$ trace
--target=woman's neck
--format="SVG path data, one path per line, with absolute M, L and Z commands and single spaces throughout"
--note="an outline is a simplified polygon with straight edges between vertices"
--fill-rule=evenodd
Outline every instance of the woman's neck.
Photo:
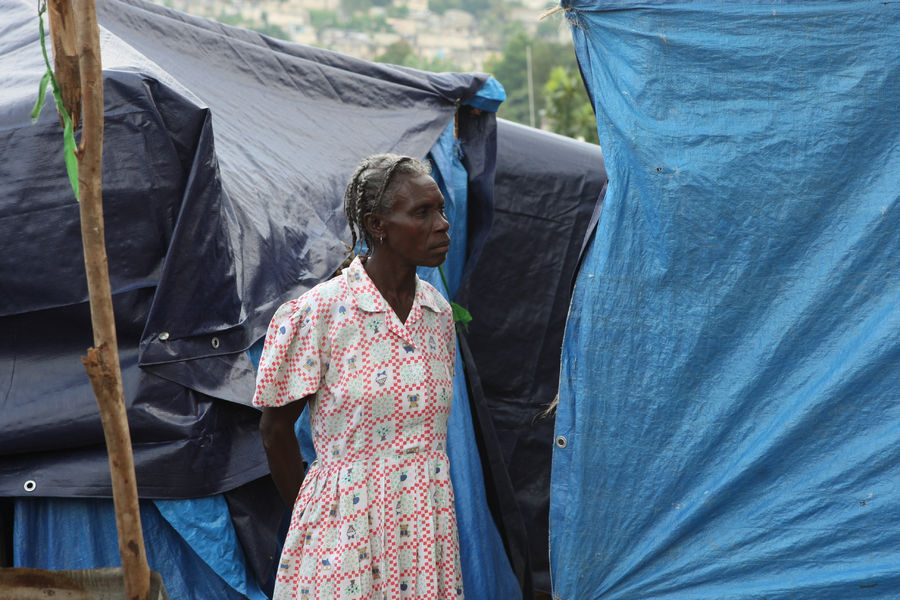
M 394 262 L 379 260 L 378 254 L 376 253 L 363 262 L 364 267 L 376 287 L 397 315 L 401 322 L 405 322 L 414 301 L 416 290 L 416 269 L 414 265 L 398 265 Z

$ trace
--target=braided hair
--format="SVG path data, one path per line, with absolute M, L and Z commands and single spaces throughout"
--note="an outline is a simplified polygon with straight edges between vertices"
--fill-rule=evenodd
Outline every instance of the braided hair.
M 374 247 L 374 238 L 365 226 L 364 219 L 367 214 L 372 213 L 383 214 L 390 210 L 393 204 L 396 187 L 404 180 L 395 175 L 417 176 L 422 175 L 430 175 L 431 170 L 427 163 L 411 157 L 394 154 L 376 154 L 363 159 L 356 168 L 345 191 L 344 198 L 344 207 L 352 235 L 351 249 L 355 248 L 358 240 L 364 241 L 366 246 L 366 257 L 370 256 Z

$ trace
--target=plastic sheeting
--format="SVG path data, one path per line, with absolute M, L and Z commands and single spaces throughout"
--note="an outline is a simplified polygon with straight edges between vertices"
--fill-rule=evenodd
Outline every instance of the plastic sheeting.
M 217 503 L 224 502 L 220 498 L 193 501 L 195 524 L 175 522 L 181 529 L 176 531 L 166 515 L 167 500 L 156 504 L 150 501 L 141 501 L 140 512 L 148 563 L 151 569 L 160 572 L 169 597 L 174 600 L 208 600 L 213 598 L 225 600 L 264 600 L 265 596 L 244 567 L 244 558 L 239 546 L 234 543 L 235 533 L 230 521 Z M 63 569 L 89 569 L 105 566 L 121 566 L 113 505 L 112 500 L 39 498 L 16 500 L 14 530 L 15 566 L 56 570 Z M 220 543 L 214 546 L 199 538 L 212 532 L 219 537 Z M 216 572 L 210 564 L 229 565 L 227 569 Z M 214 548 L 218 556 L 210 555 Z M 202 532 L 199 523 L 205 524 Z
M 277 41 L 138 0 L 103 0 L 97 4 L 104 67 L 104 196 L 107 246 L 139 489 L 143 497 L 188 498 L 220 493 L 261 477 L 268 471 L 256 428 L 258 412 L 248 407 L 256 374 L 244 350 L 263 335 L 274 308 L 327 277 L 345 257 L 344 239 L 350 239 L 340 202 L 348 178 L 360 157 L 380 150 L 425 156 L 457 111 L 457 102 L 467 101 L 489 80 L 485 74 L 433 74 L 372 63 L 331 52 Z M 43 71 L 35 4 L 24 0 L 0 0 L 4 28 L 0 41 L 0 215 L 0 369 L 0 405 L 8 417 L 0 422 L 0 495 L 22 494 L 25 481 L 36 481 L 35 496 L 109 496 L 108 466 L 95 401 L 79 359 L 91 342 L 77 208 L 64 169 L 57 116 L 49 95 L 36 125 L 28 119 Z M 493 154 L 473 150 L 474 173 L 493 172 Z M 469 257 L 476 256 L 485 223 L 470 223 Z M 484 145 L 483 130 L 465 126 L 463 144 Z M 494 120 L 493 115 L 461 111 L 460 122 Z M 480 203 L 474 214 L 490 213 L 490 204 Z
M 553 416 L 540 416 L 556 395 L 558 387 L 560 349 L 578 255 L 592 215 L 607 182 L 601 147 L 498 119 L 497 171 L 494 193 L 494 220 L 478 265 L 463 286 L 458 301 L 469 309 L 473 316 L 467 335 L 491 423 L 495 426 L 503 464 L 495 470 L 508 471 L 515 497 L 491 499 L 501 508 L 517 505 L 521 510 L 535 587 L 549 591 L 548 520 Z M 514 537 L 508 530 L 504 537 Z
M 900 593 L 900 495 L 900 275 L 900 118 L 900 4 L 893 2 L 603 2 L 564 1 L 582 71 L 595 108 L 610 183 L 594 239 L 578 274 L 564 341 L 551 489 L 551 564 L 555 597 L 621 599 L 897 598 Z
M 253 514 L 248 486 L 267 471 L 256 428 L 258 412 L 248 407 L 255 372 L 244 349 L 263 334 L 274 307 L 326 277 L 343 258 L 346 226 L 340 204 L 346 180 L 360 157 L 380 150 L 424 156 L 456 115 L 459 135 L 444 151 L 462 152 L 465 171 L 452 170 L 454 185 L 463 187 L 465 243 L 455 252 L 463 264 L 475 264 L 490 221 L 495 152 L 493 115 L 457 107 L 485 87 L 479 109 L 497 108 L 503 89 L 483 74 L 434 74 L 370 63 L 326 51 L 287 44 L 138 1 L 99 1 L 106 115 L 104 186 L 109 251 L 126 393 L 142 496 L 190 499 L 143 504 L 151 532 L 152 543 L 181 545 L 197 556 L 173 580 L 196 579 L 197 596 L 169 587 L 172 597 L 214 597 L 222 580 L 231 584 L 225 594 L 257 595 L 252 587 L 241 588 L 247 566 L 233 554 L 244 546 L 258 576 L 273 552 L 251 527 L 261 521 L 271 530 L 270 514 Z M 67 186 L 61 155 L 46 149 L 61 147 L 55 112 L 47 104 L 36 126 L 27 119 L 42 70 L 34 5 L 16 0 L 0 0 L 5 29 L 0 45 L 0 124 L 8 134 L 0 150 L 0 215 L 5 230 L 24 233 L 0 237 L 0 316 L 4 333 L 0 342 L 0 379 L 6 381 L 3 406 L 9 418 L 0 423 L 0 495 L 22 495 L 24 480 L 36 480 L 34 495 L 107 496 L 108 467 L 94 401 L 77 358 L 90 341 L 75 203 Z M 107 552 L 112 522 L 104 500 L 28 500 L 16 501 L 18 563 L 51 568 L 116 564 Z M 467 506 L 459 511 L 472 526 L 467 566 L 471 597 L 509 597 L 519 593 L 484 501 L 479 466 L 456 485 Z M 457 445 L 459 470 L 480 465 L 475 447 L 465 436 Z M 76 557 L 69 552 L 73 535 L 88 530 L 98 545 Z M 36 530 L 62 541 L 67 550 L 55 553 L 51 544 L 35 550 Z M 239 505 L 241 526 L 232 535 L 220 528 Z M 456 428 L 472 430 L 463 413 Z M 262 498 L 257 512 L 268 506 L 271 493 Z
M 450 472 L 455 494 L 455 502 L 460 542 L 460 558 L 466 596 L 485 599 L 522 597 L 522 592 L 511 567 L 496 525 L 488 508 L 482 465 L 478 450 L 464 371 L 463 358 L 457 343 L 457 357 L 453 381 L 453 402 L 448 421 L 447 453 L 450 461 Z M 447 206 L 446 212 L 450 225 L 451 249 L 443 266 L 445 277 L 435 268 L 419 268 L 419 276 L 433 285 L 446 297 L 452 300 L 459 287 L 466 264 L 465 255 L 458 249 L 466 247 L 469 196 L 468 173 L 462 161 L 464 153 L 455 137 L 452 122 L 429 153 Z

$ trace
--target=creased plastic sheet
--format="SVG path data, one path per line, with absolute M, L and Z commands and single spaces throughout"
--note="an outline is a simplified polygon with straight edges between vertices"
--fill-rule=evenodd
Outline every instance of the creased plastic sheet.
M 324 50 L 292 44 L 194 17 L 142 0 L 101 0 L 97 4 L 104 72 L 104 200 L 107 248 L 123 365 L 127 408 L 132 422 L 139 490 L 143 497 L 187 498 L 221 493 L 263 476 L 267 470 L 250 402 L 255 374 L 244 350 L 262 335 L 275 307 L 327 277 L 343 260 L 349 235 L 340 202 L 348 177 L 361 156 L 378 151 L 398 151 L 424 157 L 451 121 L 459 103 L 473 96 L 489 78 L 484 74 L 435 74 L 377 64 Z M 44 68 L 38 39 L 37 6 L 26 0 L 0 0 L 0 297 L 0 404 L 8 418 L 0 420 L 0 495 L 21 494 L 25 480 L 38 483 L 33 496 L 108 496 L 108 468 L 95 401 L 79 360 L 91 340 L 77 208 L 65 172 L 58 119 L 50 95 L 36 124 L 28 119 Z
M 448 422 L 447 454 L 450 460 L 450 471 L 454 492 L 460 543 L 460 559 L 466 597 L 490 599 L 495 598 L 515 599 L 522 596 L 496 525 L 488 508 L 482 465 L 484 457 L 479 458 L 462 357 L 457 343 L 457 355 L 453 380 L 453 400 Z M 433 285 L 449 300 L 453 299 L 466 265 L 464 249 L 467 245 L 467 219 L 469 202 L 468 174 L 461 160 L 462 150 L 450 124 L 429 154 L 447 206 L 446 214 L 450 223 L 451 249 L 444 264 L 445 277 L 435 268 L 419 267 L 419 276 Z
M 897 2 L 565 2 L 580 65 L 595 108 L 610 184 L 596 234 L 578 274 L 564 341 L 551 489 L 551 569 L 556 597 L 566 599 L 818 599 L 897 598 L 900 594 L 900 400 L 900 151 L 900 18 Z
M 196 560 L 172 576 L 176 582 L 191 577 L 198 597 L 229 597 L 234 591 L 254 597 L 254 589 L 239 589 L 244 566 L 220 555 L 235 552 L 236 545 L 192 519 L 202 507 L 206 520 L 218 523 L 226 515 L 220 492 L 250 494 L 244 488 L 266 472 L 253 409 L 248 408 L 255 373 L 243 349 L 262 334 L 276 305 L 325 278 L 343 260 L 346 225 L 339 203 L 350 172 L 360 157 L 380 150 L 425 155 L 464 102 L 490 80 L 485 74 L 434 74 L 372 63 L 323 50 L 302 47 L 184 15 L 140 0 L 99 2 L 107 126 L 104 151 L 104 199 L 107 212 L 107 237 L 129 415 L 133 428 L 141 495 L 185 500 L 162 501 L 144 519 L 168 533 L 149 542 L 179 545 Z M 108 467 L 94 401 L 77 359 L 90 340 L 75 204 L 70 195 L 61 158 L 56 117 L 49 99 L 36 125 L 27 119 L 42 72 L 35 7 L 24 0 L 0 0 L 4 20 L 0 28 L 0 126 L 6 134 L 0 145 L 0 222 L 2 226 L 0 268 L 0 381 L 6 382 L 2 404 L 8 418 L 0 422 L 0 495 L 23 495 L 23 481 L 36 480 L 35 496 L 107 496 Z M 112 533 L 106 499 L 17 499 L 18 536 L 14 551 L 24 564 L 53 567 L 71 559 L 86 567 L 115 562 L 108 553 Z M 467 206 L 465 257 L 474 263 L 490 222 L 489 185 L 494 173 L 493 115 L 460 109 L 458 123 L 475 201 Z M 494 531 L 474 530 L 469 569 L 489 597 L 509 596 L 514 582 Z M 242 546 L 265 553 L 253 570 L 260 572 L 270 549 L 243 526 Z M 71 535 L 88 530 L 97 544 L 75 557 Z M 477 465 L 477 449 L 462 439 L 458 450 Z M 51 541 L 38 549 L 36 531 L 65 545 L 57 554 Z M 483 501 L 472 521 L 493 527 Z M 232 583 L 229 591 L 216 592 L 221 579 Z M 458 492 L 478 506 L 463 483 Z M 503 93 L 494 81 L 492 103 Z M 173 599 L 189 593 L 170 589 Z
M 516 497 L 495 499 L 506 510 L 517 505 L 522 512 L 535 588 L 550 591 L 547 518 L 549 505 L 553 415 L 542 415 L 558 391 L 560 349 L 576 263 L 590 218 L 607 180 L 600 147 L 503 120 L 498 120 L 498 159 L 494 193 L 495 214 L 484 252 L 470 278 L 463 284 L 458 301 L 473 313 L 467 337 L 502 454 L 501 460 L 510 477 Z
M 140 515 L 149 567 L 161 574 L 169 598 L 181 600 L 266 600 L 259 586 L 246 570 L 240 546 L 234 543 L 235 533 L 227 514 L 217 505 L 225 502 L 219 497 L 193 501 L 195 524 L 174 522 L 181 530 L 176 531 L 166 514 L 166 505 L 183 501 L 141 502 Z M 87 569 L 121 565 L 116 532 L 115 515 L 111 499 L 16 499 L 14 528 L 15 566 L 48 569 Z M 213 545 L 202 537 L 214 531 L 220 543 Z

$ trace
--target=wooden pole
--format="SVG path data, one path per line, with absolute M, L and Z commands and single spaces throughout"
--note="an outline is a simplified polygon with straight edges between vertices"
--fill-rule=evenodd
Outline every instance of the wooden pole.
M 54 75 L 60 87 L 64 107 L 71 119 L 74 130 L 78 129 L 80 119 L 81 103 L 81 86 L 75 26 L 75 17 L 71 0 L 49 0 L 47 4 L 51 39 L 53 51 Z M 64 126 L 61 114 L 59 123 Z
M 109 458 L 120 553 L 124 573 L 126 597 L 130 600 L 148 600 L 150 592 L 150 573 L 143 540 L 130 434 L 127 421 L 118 352 L 105 241 L 102 205 L 102 152 L 104 117 L 102 72 L 99 33 L 94 0 L 74 0 L 71 6 L 74 16 L 76 45 L 82 102 L 83 123 L 81 144 L 78 149 L 80 212 L 82 239 L 95 347 L 90 349 L 83 361 L 98 402 Z M 54 0 L 59 4 L 67 0 Z

